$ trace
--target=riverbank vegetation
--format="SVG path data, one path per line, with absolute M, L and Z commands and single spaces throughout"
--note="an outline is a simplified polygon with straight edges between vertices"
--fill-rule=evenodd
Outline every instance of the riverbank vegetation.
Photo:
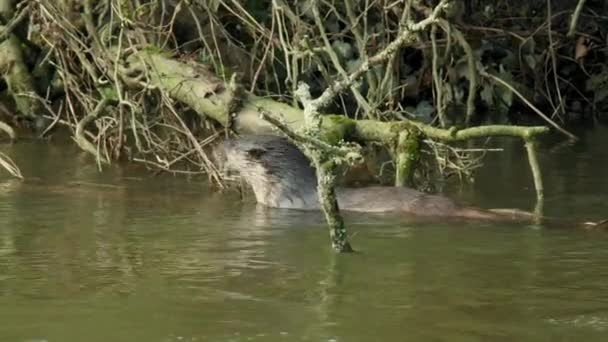
M 296 1 L 210 0 L 80 0 L 0 0 L 0 68 L 3 72 L 0 130 L 11 140 L 33 135 L 47 139 L 66 131 L 83 150 L 94 157 L 99 166 L 121 160 L 142 163 L 154 169 L 190 175 L 205 174 L 217 185 L 223 186 L 222 175 L 210 151 L 215 140 L 228 133 L 277 133 L 277 124 L 287 134 L 308 134 L 301 147 L 320 154 L 322 143 L 346 148 L 342 141 L 358 143 L 365 158 L 350 158 L 370 161 L 363 167 L 372 181 L 419 187 L 433 183 L 433 179 L 455 176 L 468 180 L 481 164 L 486 139 L 495 136 L 511 136 L 522 140 L 528 151 L 538 198 L 542 202 L 542 179 L 535 159 L 535 138 L 552 130 L 566 139 L 577 139 L 567 128 L 573 124 L 596 122 L 608 104 L 606 57 L 607 4 L 596 0 L 499 1 L 351 0 L 340 2 L 317 0 Z M 16 176 L 20 172 L 5 156 L 1 157 Z

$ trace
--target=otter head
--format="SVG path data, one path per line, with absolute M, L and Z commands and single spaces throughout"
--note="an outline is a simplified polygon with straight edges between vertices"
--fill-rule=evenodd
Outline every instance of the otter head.
M 253 189 L 258 203 L 275 208 L 311 209 L 318 208 L 318 203 L 316 190 L 317 182 L 315 172 L 309 161 L 299 149 L 285 138 L 276 136 L 264 135 L 251 135 L 229 139 L 224 142 L 225 168 L 239 172 L 241 176 Z

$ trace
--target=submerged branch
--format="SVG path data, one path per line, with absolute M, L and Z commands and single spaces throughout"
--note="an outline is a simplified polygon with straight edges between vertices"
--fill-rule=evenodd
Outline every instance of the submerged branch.
M 536 191 L 536 195 L 537 201 L 535 213 L 538 217 L 542 217 L 542 211 L 544 199 L 544 191 L 541 171 L 536 152 L 536 142 L 532 139 L 525 139 L 525 147 L 527 151 L 529 163 L 533 174 L 533 178 Z
M 276 118 L 262 112 L 261 116 L 273 124 L 290 138 L 314 164 L 317 177 L 317 190 L 319 203 L 323 211 L 328 225 L 331 245 L 334 250 L 341 253 L 352 252 L 352 247 L 349 242 L 344 220 L 340 212 L 335 190 L 336 180 L 336 166 L 340 160 L 332 153 L 336 150 L 320 139 L 321 133 L 321 117 L 315 104 L 311 98 L 308 86 L 304 84 L 300 84 L 297 91 L 300 99 L 304 106 L 305 126 L 303 131 L 299 134 Z
M 18 166 L 13 162 L 11 158 L 4 154 L 4 153 L 0 152 L 0 165 L 12 175 L 17 178 L 22 179 L 24 179 Z

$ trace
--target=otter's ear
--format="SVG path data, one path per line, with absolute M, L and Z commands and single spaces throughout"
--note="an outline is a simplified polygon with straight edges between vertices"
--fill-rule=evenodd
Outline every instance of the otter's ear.
M 259 148 L 252 148 L 251 150 L 250 148 L 247 152 L 251 158 L 258 159 L 259 159 L 267 152 L 265 149 Z

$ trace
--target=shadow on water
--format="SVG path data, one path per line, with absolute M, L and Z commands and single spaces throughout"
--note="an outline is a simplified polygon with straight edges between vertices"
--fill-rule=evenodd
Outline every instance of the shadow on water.
M 359 252 L 348 256 L 334 255 L 328 248 L 327 234 L 320 213 L 283 210 L 265 210 L 247 201 L 241 202 L 236 194 L 210 192 L 201 180 L 191 181 L 165 175 L 155 177 L 137 170 L 112 166 L 100 174 L 90 159 L 69 146 L 26 143 L 2 147 L 19 164 L 28 182 L 0 178 L 0 341 L 352 341 L 402 340 L 421 341 L 603 340 L 608 332 L 608 295 L 604 289 L 608 280 L 608 233 L 479 222 L 418 222 L 391 216 L 349 214 L 347 218 L 353 243 Z M 600 131 L 584 138 L 580 145 L 561 147 L 545 146 L 541 152 L 550 215 L 572 219 L 593 219 L 605 216 L 606 168 L 608 153 L 603 147 L 608 136 Z M 518 145 L 488 160 L 474 187 L 454 193 L 463 200 L 488 207 L 531 207 L 534 198 L 524 153 Z

